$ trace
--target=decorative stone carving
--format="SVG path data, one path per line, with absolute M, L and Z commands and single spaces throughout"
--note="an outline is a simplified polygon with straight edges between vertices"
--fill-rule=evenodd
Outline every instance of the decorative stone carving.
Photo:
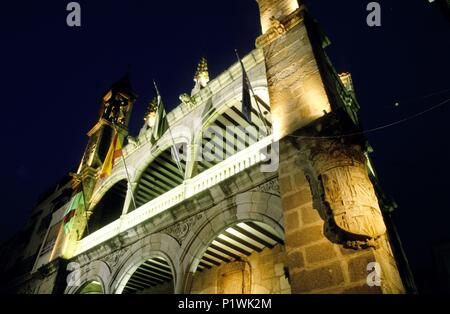
M 271 24 L 271 30 L 275 32 L 279 35 L 281 35 L 285 33 L 286 32 L 286 28 L 285 27 L 279 20 L 274 17 L 272 17 L 270 18 Z
M 252 190 L 254 191 L 267 193 L 272 194 L 279 196 L 280 196 L 280 188 L 278 178 L 275 178 L 261 185 Z
M 117 250 L 103 258 L 102 260 L 112 269 L 117 265 L 119 261 L 122 256 L 126 255 L 130 248 L 129 247 L 125 247 L 125 248 Z
M 88 147 L 86 149 L 86 153 L 83 160 L 83 165 L 90 166 L 92 166 L 92 164 L 97 148 L 96 138 L 88 143 Z
M 377 239 L 386 233 L 386 228 L 373 185 L 369 178 L 366 163 L 365 157 L 360 147 L 356 145 L 353 146 L 345 145 L 337 141 L 323 141 L 312 150 L 312 158 L 315 169 L 320 177 L 323 188 L 323 197 L 325 202 L 329 207 L 333 216 L 334 222 L 339 229 L 350 235 L 346 244 L 354 248 L 375 247 Z
M 271 27 L 265 33 L 257 38 L 256 43 L 257 48 L 261 48 L 269 44 L 284 34 L 296 25 L 302 21 L 302 17 L 300 14 L 300 8 L 281 20 L 274 17 L 270 17 Z
M 139 145 L 139 139 L 135 137 L 129 136 L 126 138 L 128 139 L 128 143 L 134 147 L 132 148 L 137 148 Z
M 193 225 L 198 221 L 203 218 L 203 214 L 201 213 L 196 215 L 192 216 L 187 219 L 180 222 L 167 228 L 164 232 L 168 234 L 177 240 L 177 242 L 181 245 L 187 236 Z
M 180 101 L 181 101 L 190 109 L 191 109 L 195 106 L 196 102 L 194 97 L 189 96 L 188 94 L 184 93 L 179 96 Z

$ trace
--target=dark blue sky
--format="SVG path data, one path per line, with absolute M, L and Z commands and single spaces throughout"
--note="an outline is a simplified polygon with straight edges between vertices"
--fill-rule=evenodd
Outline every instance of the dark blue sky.
M 0 228 L 0 239 L 5 239 L 19 229 L 39 196 L 69 171 L 77 167 L 87 141 L 86 133 L 96 120 L 101 94 L 131 66 L 131 81 L 140 98 L 134 109 L 131 130 L 136 135 L 142 124 L 143 114 L 152 95 L 152 80 L 156 79 L 169 109 L 178 104 L 178 95 L 190 91 L 193 85 L 192 79 L 198 60 L 203 56 L 207 57 L 213 79 L 236 60 L 232 49 L 237 48 L 242 54 L 250 52 L 260 31 L 258 11 L 255 0 L 202 1 L 161 1 L 111 0 L 79 1 L 82 8 L 82 28 L 66 27 L 66 6 L 69 1 L 21 1 L 3 1 L 0 13 L 0 59 L 3 129 L 2 170 L 2 218 Z M 352 72 L 361 108 L 361 117 L 366 129 L 377 127 L 426 109 L 450 97 L 450 61 L 450 23 L 441 12 L 423 0 L 380 0 L 382 7 L 382 27 L 374 29 L 367 26 L 365 6 L 371 1 L 359 0 L 336 1 L 330 0 L 305 0 L 333 43 L 328 51 L 338 71 Z M 395 215 L 405 248 L 415 272 L 425 278 L 432 268 L 431 245 L 439 241 L 450 240 L 448 187 L 450 151 L 448 144 L 450 109 L 446 106 L 412 121 L 371 134 L 369 138 L 375 150 L 374 162 L 385 191 L 395 199 L 400 207 Z M 448 92 L 425 97 L 444 90 Z

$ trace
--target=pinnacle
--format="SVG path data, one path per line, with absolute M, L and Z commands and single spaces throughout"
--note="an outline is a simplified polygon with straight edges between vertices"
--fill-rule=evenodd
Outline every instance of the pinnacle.
M 197 79 L 201 76 L 203 76 L 207 78 L 209 78 L 208 64 L 206 58 L 202 57 L 198 65 L 196 74 L 195 75 L 195 79 Z

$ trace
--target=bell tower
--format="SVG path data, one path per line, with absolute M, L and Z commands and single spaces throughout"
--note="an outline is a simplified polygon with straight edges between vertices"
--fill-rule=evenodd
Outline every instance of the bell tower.
M 78 173 L 87 167 L 95 169 L 102 165 L 103 161 L 106 156 L 109 147 L 113 138 L 114 128 L 120 133 L 121 142 L 128 134 L 128 125 L 131 115 L 133 105 L 138 96 L 132 90 L 128 75 L 126 75 L 110 87 L 103 95 L 101 101 L 101 107 L 99 113 L 98 120 L 94 127 L 88 132 L 89 140 L 86 151 L 83 157 Z
M 293 293 L 401 293 L 405 291 L 391 245 L 391 238 L 385 223 L 385 209 L 375 175 L 370 167 L 369 146 L 358 121 L 357 113 L 359 106 L 354 92 L 350 74 L 338 75 L 324 49 L 330 42 L 305 7 L 296 0 L 256 0 L 259 6 L 262 34 L 256 39 L 256 46 L 264 51 L 275 139 L 280 141 L 280 154 L 279 179 L 285 226 L 287 264 L 289 271 L 289 279 Z
M 93 191 L 98 180 L 98 175 L 100 171 L 116 132 L 119 134 L 118 139 L 123 143 L 124 139 L 128 134 L 128 126 L 131 115 L 132 109 L 137 97 L 131 86 L 128 75 L 127 74 L 111 86 L 103 95 L 101 99 L 101 105 L 96 124 L 88 133 L 89 140 L 77 173 L 73 174 L 72 185 L 74 194 L 83 193 L 83 197 L 85 205 L 83 214 L 75 217 L 75 221 L 67 234 L 61 233 L 57 240 L 61 249 L 53 255 L 61 255 L 67 258 L 71 257 L 76 247 L 75 243 L 82 238 L 86 229 L 86 226 L 92 214 L 92 210 L 89 206 Z
M 88 133 L 89 140 L 86 149 L 74 180 L 74 188 L 75 190 L 82 181 L 86 199 L 89 200 L 97 179 L 97 173 L 100 169 L 105 159 L 116 130 L 119 134 L 119 139 L 122 145 L 125 138 L 128 134 L 128 126 L 134 104 L 137 99 L 137 95 L 132 89 L 128 74 L 125 74 L 122 78 L 112 85 L 102 96 L 100 109 L 97 122 L 94 126 Z

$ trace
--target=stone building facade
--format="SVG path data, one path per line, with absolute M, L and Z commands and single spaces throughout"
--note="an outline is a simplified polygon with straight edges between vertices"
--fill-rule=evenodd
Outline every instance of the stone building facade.
M 256 40 L 256 49 L 242 59 L 253 91 L 251 124 L 242 115 L 242 68 L 238 62 L 210 82 L 206 60 L 202 59 L 195 77 L 193 93 L 180 95 L 181 104 L 167 115 L 169 129 L 155 139 L 158 101 L 151 104 L 139 137 L 128 136 L 128 122 L 136 96 L 127 77 L 112 86 L 104 95 L 98 122 L 89 133 L 89 142 L 78 170 L 42 202 L 29 224 L 33 226 L 42 220 L 46 228 L 30 231 L 32 241 L 22 243 L 29 252 L 15 259 L 29 261 L 21 270 L 11 271 L 11 263 L 3 266 L 11 275 L 5 288 L 20 293 L 106 293 L 111 294 L 130 293 L 405 293 L 397 254 L 392 248 L 393 239 L 385 222 L 389 207 L 380 190 L 368 156 L 370 148 L 360 129 L 357 113 L 359 108 L 349 73 L 338 75 L 325 52 L 328 40 L 304 6 L 296 0 L 257 0 L 260 10 L 262 33 Z M 117 158 L 111 174 L 106 177 L 99 176 L 115 135 L 124 144 L 123 158 Z M 77 194 L 83 193 L 84 205 L 72 208 Z M 173 147 L 182 153 L 178 164 L 174 158 Z

